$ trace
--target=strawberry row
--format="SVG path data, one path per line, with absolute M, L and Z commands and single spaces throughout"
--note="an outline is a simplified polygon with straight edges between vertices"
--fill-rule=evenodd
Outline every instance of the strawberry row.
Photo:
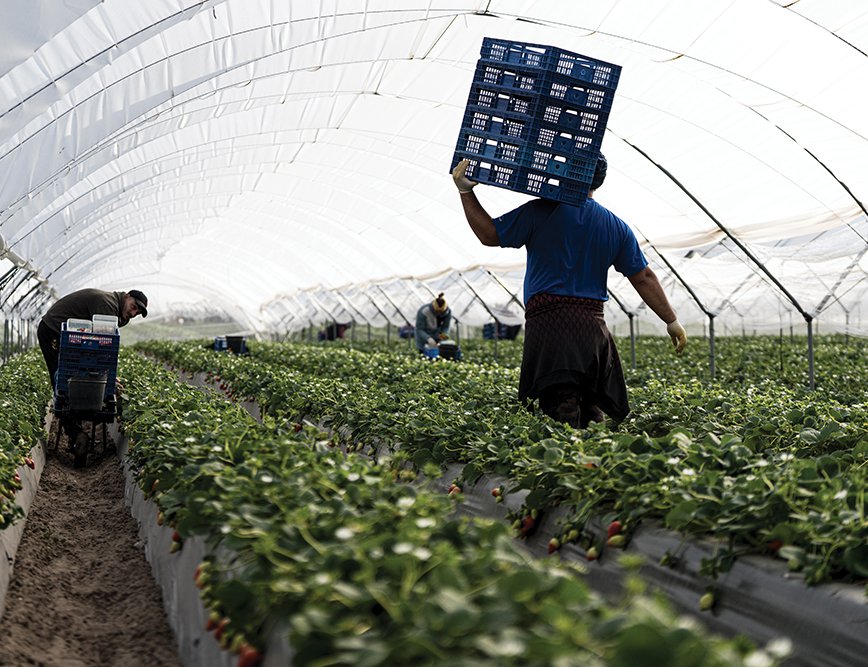
M 44 434 L 45 424 L 45 408 L 51 397 L 50 386 L 43 362 L 38 350 L 31 350 L 23 354 L 13 357 L 5 364 L 0 367 L 0 529 L 5 528 L 23 516 L 23 510 L 15 501 L 15 494 L 22 486 L 19 469 L 24 465 L 32 469 L 35 465 L 29 454 Z
M 241 395 L 253 396 L 272 419 L 300 421 L 304 416 L 348 431 L 350 446 L 375 439 L 392 447 L 417 467 L 456 461 L 467 463 L 457 484 L 472 484 L 483 473 L 505 475 L 513 480 L 502 492 L 527 491 L 525 506 L 513 518 L 520 534 L 530 516 L 559 505 L 572 511 L 554 537 L 555 543 L 576 542 L 586 549 L 602 550 L 607 539 L 588 527 L 592 516 L 623 522 L 623 548 L 640 522 L 653 517 L 684 533 L 713 535 L 725 541 L 717 555 L 706 562 L 703 573 L 713 577 L 726 570 L 738 554 L 761 553 L 779 556 L 810 583 L 834 579 L 860 579 L 868 576 L 868 529 L 863 522 L 868 456 L 868 408 L 863 404 L 844 404 L 828 396 L 806 395 L 767 382 L 734 389 L 694 382 L 671 386 L 652 378 L 634 395 L 638 410 L 616 430 L 601 424 L 581 433 L 523 411 L 513 401 L 515 370 L 471 364 L 427 363 L 412 357 L 287 345 L 256 345 L 251 358 L 216 355 L 190 345 L 153 344 L 149 349 L 184 367 L 214 373 Z
M 124 352 L 121 361 L 129 395 L 123 424 L 131 443 L 128 456 L 142 487 L 161 510 L 158 520 L 175 528 L 174 550 L 180 551 L 191 536 L 202 536 L 211 555 L 196 574 L 203 598 L 214 615 L 209 622 L 224 647 L 239 650 L 239 664 L 258 661 L 266 634 L 287 632 L 295 664 L 420 664 L 635 665 L 636 656 L 653 650 L 673 664 L 728 665 L 757 659 L 742 643 L 710 638 L 701 630 L 676 619 L 662 602 L 636 594 L 616 608 L 604 603 L 581 582 L 573 565 L 536 561 L 525 554 L 500 522 L 460 519 L 451 515 L 452 500 L 421 485 L 403 483 L 393 463 L 341 451 L 333 437 L 319 428 L 267 418 L 258 424 L 232 403 L 184 385 L 159 367 Z

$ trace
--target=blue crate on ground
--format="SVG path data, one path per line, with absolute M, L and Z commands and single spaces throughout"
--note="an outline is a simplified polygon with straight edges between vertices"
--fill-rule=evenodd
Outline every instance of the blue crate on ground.
M 116 329 L 116 333 L 93 333 L 66 331 L 64 323 L 61 330 L 56 387 L 57 395 L 68 396 L 70 378 L 91 373 L 106 374 L 107 380 L 104 398 L 108 398 L 115 393 L 120 336 Z
M 481 182 L 576 205 L 584 203 L 593 177 L 621 68 L 616 65 L 548 46 L 484 38 L 451 166 L 467 157 L 473 166 L 467 176 Z

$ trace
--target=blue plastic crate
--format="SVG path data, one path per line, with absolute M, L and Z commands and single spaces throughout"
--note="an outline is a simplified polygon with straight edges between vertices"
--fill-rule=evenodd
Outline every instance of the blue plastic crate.
M 590 184 L 590 179 L 585 182 L 576 179 L 560 176 L 554 173 L 531 169 L 515 163 L 468 157 L 469 163 L 466 173 L 471 180 L 528 194 L 580 207 L 587 200 Z M 590 171 L 592 177 L 596 164 L 596 157 L 584 166 L 586 173 Z M 458 156 L 457 162 L 467 156 Z
M 462 158 L 475 158 L 526 167 L 536 171 L 563 178 L 578 180 L 587 184 L 592 182 L 599 154 L 597 151 L 577 150 L 576 137 L 564 133 L 560 134 L 546 131 L 533 130 L 533 136 L 537 141 L 524 141 L 507 138 L 495 133 L 488 133 L 462 129 L 455 152 Z
M 493 38 L 484 38 L 481 50 L 481 60 L 512 64 L 517 66 L 533 68 L 584 81 L 613 91 L 617 86 L 621 71 L 621 67 L 617 65 L 551 46 L 518 42 Z
M 540 70 L 523 71 L 505 66 L 495 65 L 481 61 L 477 65 L 472 83 L 472 91 L 467 103 L 513 112 L 533 114 L 537 98 L 545 98 L 563 104 L 578 108 L 589 108 L 607 114 L 611 109 L 614 97 L 614 91 L 603 88 L 597 88 L 585 82 L 575 80 Z
M 552 105 L 546 105 L 541 111 L 540 119 L 552 118 L 560 121 L 550 123 L 530 118 L 518 118 L 487 111 L 477 107 L 471 107 L 466 110 L 461 132 L 479 132 L 517 143 L 525 142 L 559 151 L 590 150 L 599 150 L 602 144 L 604 122 L 598 114 L 586 111 L 577 112 Z
M 61 330 L 56 387 L 58 395 L 69 395 L 69 378 L 90 373 L 105 373 L 107 377 L 105 395 L 106 399 L 115 393 L 120 336 L 117 332 L 113 334 L 66 331 L 64 323 Z

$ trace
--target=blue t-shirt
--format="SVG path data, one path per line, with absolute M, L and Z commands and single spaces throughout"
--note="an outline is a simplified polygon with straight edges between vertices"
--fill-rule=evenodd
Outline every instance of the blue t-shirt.
M 612 266 L 625 276 L 633 276 L 648 265 L 634 234 L 625 222 L 592 199 L 588 199 L 581 208 L 548 200 L 535 199 L 493 220 L 502 247 L 527 247 L 527 265 L 524 286 L 524 299 L 526 304 L 534 294 L 542 293 L 589 298 L 604 301 L 608 299 L 607 284 L 608 269 Z

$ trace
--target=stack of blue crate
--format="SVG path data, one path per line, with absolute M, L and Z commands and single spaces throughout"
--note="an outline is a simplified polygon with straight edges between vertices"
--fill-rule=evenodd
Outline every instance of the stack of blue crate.
M 466 175 L 475 181 L 574 205 L 581 205 L 587 198 L 621 70 L 620 66 L 552 47 L 491 38 L 484 38 L 451 168 L 463 159 L 470 160 Z
M 114 328 L 114 333 L 103 333 L 68 331 L 64 322 L 61 327 L 60 344 L 56 382 L 56 397 L 69 397 L 69 383 L 72 378 L 94 375 L 106 375 L 106 382 L 103 399 L 107 400 L 115 394 L 120 337 L 118 329 Z

